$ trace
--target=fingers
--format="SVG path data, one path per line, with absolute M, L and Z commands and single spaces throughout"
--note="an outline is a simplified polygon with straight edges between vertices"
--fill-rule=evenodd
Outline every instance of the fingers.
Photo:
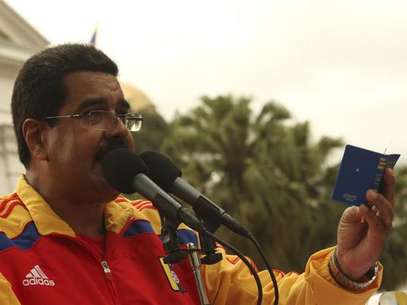
M 394 206 L 395 186 L 395 179 L 393 170 L 389 168 L 386 168 L 384 175 L 384 182 L 383 195 L 388 199 L 392 206 Z
M 361 213 L 363 214 L 363 218 L 371 225 L 376 226 L 383 226 L 384 231 L 386 232 L 390 231 L 392 227 L 393 215 L 393 206 L 391 202 L 382 195 L 374 191 L 369 190 L 366 196 L 368 200 L 369 204 L 361 208 Z
M 369 223 L 370 226 L 382 226 L 386 233 L 392 229 L 393 213 L 394 202 L 395 184 L 395 180 L 393 172 L 391 168 L 386 168 L 384 175 L 384 182 L 383 195 L 372 190 L 370 190 L 366 193 L 366 197 L 368 202 L 363 209 L 361 206 L 361 213 L 364 220 Z

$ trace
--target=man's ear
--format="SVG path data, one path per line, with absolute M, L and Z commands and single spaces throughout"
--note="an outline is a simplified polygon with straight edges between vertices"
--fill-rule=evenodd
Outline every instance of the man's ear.
M 45 122 L 39 121 L 34 119 L 28 118 L 23 122 L 22 129 L 23 134 L 26 143 L 30 152 L 32 159 L 45 160 L 48 158 L 47 151 L 47 135 L 48 127 Z

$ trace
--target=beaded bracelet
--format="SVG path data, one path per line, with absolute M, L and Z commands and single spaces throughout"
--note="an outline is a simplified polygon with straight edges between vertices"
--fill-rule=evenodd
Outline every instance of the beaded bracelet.
M 352 291 L 359 291 L 364 289 L 374 282 L 377 276 L 379 268 L 379 263 L 377 262 L 371 267 L 365 275 L 362 282 L 355 281 L 351 279 L 346 275 L 343 272 L 340 268 L 337 257 L 336 250 L 332 255 L 328 265 L 330 273 L 337 283 L 341 285 L 342 287 Z

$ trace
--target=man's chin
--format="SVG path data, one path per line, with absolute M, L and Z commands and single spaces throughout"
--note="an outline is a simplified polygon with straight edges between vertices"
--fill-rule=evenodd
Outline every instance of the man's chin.
M 101 182 L 103 183 L 97 183 L 94 188 L 95 193 L 95 197 L 98 197 L 98 201 L 108 202 L 112 201 L 118 197 L 120 193 L 120 192 L 111 187 L 106 181 Z
M 98 191 L 102 193 L 113 194 L 112 196 L 116 196 L 116 198 L 118 193 L 119 195 L 119 192 L 110 185 L 107 181 L 102 173 L 101 166 L 100 162 L 98 162 L 93 166 L 92 175 L 92 179 L 96 189 L 97 187 Z

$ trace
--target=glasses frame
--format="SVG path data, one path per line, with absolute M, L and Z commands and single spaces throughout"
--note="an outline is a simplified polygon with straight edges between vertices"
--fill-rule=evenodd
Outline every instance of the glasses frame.
M 95 128 L 98 130 L 106 131 L 111 130 L 117 127 L 118 122 L 121 121 L 128 130 L 132 132 L 137 132 L 141 130 L 143 121 L 144 120 L 143 116 L 139 113 L 133 113 L 131 112 L 122 114 L 118 114 L 110 111 L 104 110 L 93 110 L 80 113 L 76 113 L 64 115 L 52 116 L 48 116 L 43 119 L 46 120 L 53 120 L 65 118 L 83 119 L 87 117 L 91 117 L 91 113 L 109 113 L 109 116 L 113 118 L 114 117 L 117 119 L 113 121 L 113 125 L 111 129 L 101 128 L 97 128 L 87 124 L 84 120 L 81 120 L 82 124 L 87 127 Z M 131 130 L 131 125 L 127 123 L 132 121 L 140 122 L 137 130 Z

